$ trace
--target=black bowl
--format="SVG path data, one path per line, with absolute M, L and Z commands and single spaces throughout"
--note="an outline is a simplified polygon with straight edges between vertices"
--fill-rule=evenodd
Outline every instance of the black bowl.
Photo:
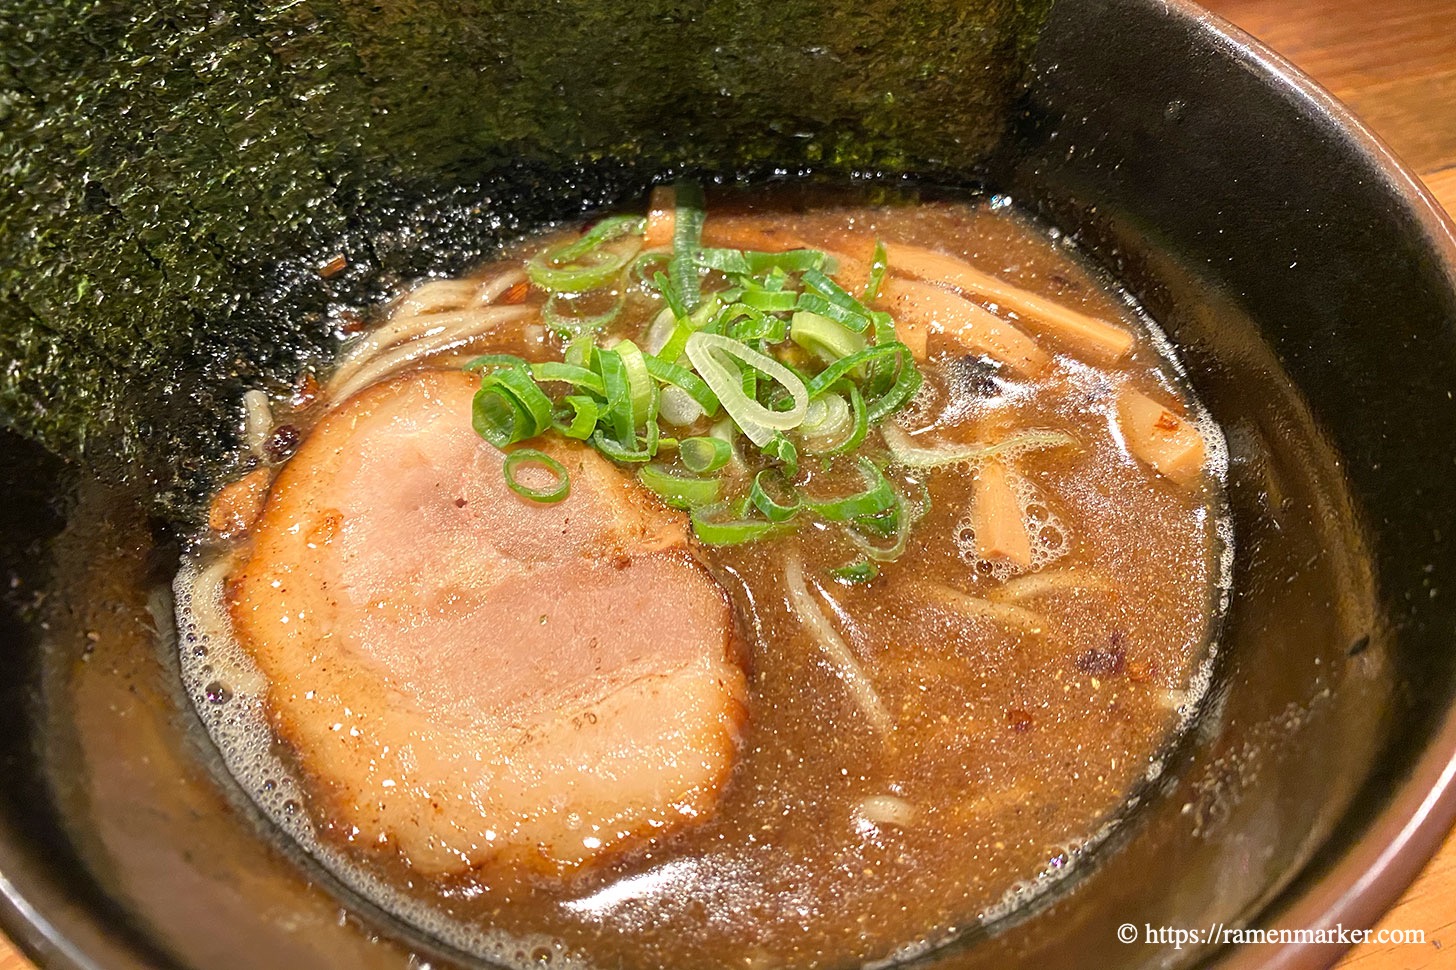
M 298 231 L 309 246 L 368 250 L 333 291 L 266 259 L 276 320 L 322 313 L 314 338 L 326 334 L 329 300 L 381 291 L 409 272 L 456 265 L 514 227 L 604 200 L 631 198 L 666 167 L 725 173 L 874 169 L 996 187 L 1041 212 L 1126 283 L 1177 341 L 1198 391 L 1229 432 L 1237 578 L 1212 689 L 1190 738 L 1151 781 L 1115 835 L 1046 894 L 921 960 L 945 967 L 1332 963 L 1342 945 L 1294 941 L 1261 947 L 1143 942 L 1147 928 L 1309 930 L 1368 927 L 1420 868 L 1456 815 L 1456 602 L 1446 581 L 1456 575 L 1456 239 L 1439 210 L 1373 136 L 1318 88 L 1259 45 L 1188 3 L 1155 0 L 1062 0 L 1039 25 L 1034 10 L 988 5 L 993 30 L 923 30 L 919 47 L 837 51 L 841 76 L 921 94 L 903 116 L 846 115 L 831 84 L 775 93 L 776 69 L 732 48 L 763 36 L 739 30 L 716 55 L 724 89 L 710 107 L 661 98 L 648 71 L 622 86 L 620 111 L 562 83 L 588 77 L 560 68 L 562 110 L 617 110 L 605 123 L 571 122 L 574 141 L 505 158 L 500 147 L 448 131 L 429 146 L 378 165 L 381 193 L 357 171 L 336 169 L 330 206 L 359 205 L 336 233 Z M 313 863 L 271 840 L 266 824 L 232 786 L 179 688 L 166 587 L 176 562 L 176 527 L 152 500 L 155 490 L 92 475 L 108 462 L 64 460 L 6 433 L 0 543 L 11 580 L 2 623 L 11 663 L 0 689 L 0 753 L 8 779 L 0 793 L 0 911 L 6 931 L 44 967 L 351 968 L 466 965 L 342 890 Z M 187 448 L 194 408 L 147 411 L 137 461 L 174 448 L 188 471 L 207 461 Z M 904 79 L 927 60 L 967 87 L 928 127 L 922 115 L 945 90 Z M 169 381 L 242 375 L 187 344 Z M 452 27 L 468 42 L 518 14 L 478 3 Z M 330 96 L 384 100 L 365 69 Z M 320 65 L 288 46 L 279 84 Z M 683 148 L 708 129 L 741 157 Z M 425 127 L 444 104 L 424 76 L 418 88 Z M 360 36 L 362 6 L 322 3 Z M 196 396 L 220 402 L 237 387 L 222 380 Z M 864 137 L 865 151 L 843 148 L 835 126 Z M 154 237 L 145 243 L 165 268 L 176 253 Z M 44 317 L 43 290 L 30 290 L 25 313 Z M 1026 84 L 1017 86 L 1019 55 L 1031 58 Z M 462 231 L 461 212 L 492 230 Z M 1138 942 L 1119 942 L 1121 924 L 1133 924 Z M 89 353 L 80 322 L 73 357 Z M 999 64 L 990 82 L 970 68 Z M 110 196 L 123 217 L 133 196 Z

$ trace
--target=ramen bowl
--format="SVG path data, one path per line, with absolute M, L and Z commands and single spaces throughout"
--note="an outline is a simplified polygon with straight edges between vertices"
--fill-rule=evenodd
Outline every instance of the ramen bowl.
M 16 346 L 4 450 L 0 543 L 7 569 L 0 842 L 4 929 L 42 966 L 63 968 L 472 966 L 351 893 L 276 833 L 231 781 L 180 686 L 169 586 L 199 489 L 230 437 L 240 387 L 321 357 L 354 308 L 423 273 L 458 269 L 530 226 L 631 198 L 668 173 L 747 181 L 821 177 L 988 187 L 1034 210 L 1120 279 L 1167 330 L 1229 442 L 1235 589 L 1216 645 L 1215 680 L 1180 746 L 1153 765 L 1107 839 L 1011 906 L 968 917 L 955 941 L 903 959 L 922 966 L 1318 966 L 1334 961 L 1339 945 L 1298 942 L 1234 947 L 1222 929 L 1368 927 L 1420 869 L 1456 816 L 1456 606 L 1450 595 L 1456 528 L 1456 243 L 1449 223 L 1401 165 L 1344 109 L 1272 53 L 1190 4 L 1149 0 L 1066 0 L 1054 4 L 849 11 L 836 26 L 828 6 L 639 9 L 614 4 L 545 13 L 480 2 L 442 21 L 444 5 L 308 4 L 243 16 L 222 8 L 196 24 L 94 13 L 13 43 L 40 93 L 9 101 L 27 166 L 15 186 L 49 236 L 6 225 L 3 245 L 36 271 L 4 292 L 12 327 L 37 336 Z M 34 106 L 82 104 L 57 78 L 121 64 L 158 84 L 99 84 L 91 153 L 60 150 Z M 1149 926 L 1212 934 L 1180 947 L 1146 940 Z M 84 252 L 86 278 L 115 283 L 96 301 L 71 276 Z

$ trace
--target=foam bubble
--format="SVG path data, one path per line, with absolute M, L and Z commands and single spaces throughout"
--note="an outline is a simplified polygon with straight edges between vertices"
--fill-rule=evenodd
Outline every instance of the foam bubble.
M 895 420 L 902 426 L 908 428 L 919 428 L 928 423 L 929 416 L 938 412 L 942 393 L 932 380 L 924 380 L 911 398 L 897 411 Z
M 1025 570 L 1006 560 L 989 560 L 980 557 L 975 542 L 975 522 L 969 511 L 957 521 L 953 535 L 959 557 L 972 569 L 976 577 L 1002 583 L 1023 572 L 1039 571 L 1066 555 L 1072 546 L 1070 531 L 1040 488 L 1016 472 L 1008 470 L 1007 479 L 1016 497 L 1020 514 L 1030 532 L 1032 562 Z

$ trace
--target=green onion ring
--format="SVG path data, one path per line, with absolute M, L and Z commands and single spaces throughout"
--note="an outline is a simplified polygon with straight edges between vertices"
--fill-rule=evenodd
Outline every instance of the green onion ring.
M 789 338 L 805 350 L 822 358 L 827 364 L 865 349 L 866 341 L 862 335 L 828 317 L 804 309 L 794 313 L 790 323 Z
M 676 474 L 664 465 L 653 463 L 639 469 L 638 478 L 641 483 L 660 497 L 670 506 L 681 509 L 693 509 L 718 502 L 722 482 L 717 478 L 690 477 Z
M 596 362 L 604 383 L 604 395 L 607 405 L 605 417 L 616 440 L 624 445 L 634 440 L 635 424 L 631 390 L 625 365 L 620 354 L 612 350 L 597 350 Z
M 777 361 L 727 337 L 700 331 L 689 337 L 685 351 L 698 372 L 745 435 L 762 448 L 777 431 L 791 430 L 802 422 L 809 398 L 805 385 L 796 375 Z M 792 405 L 787 411 L 770 410 L 748 396 L 742 386 L 742 375 L 737 375 L 718 355 L 737 359 L 783 386 L 791 395 Z
M 645 230 L 646 220 L 641 216 L 621 215 L 607 217 L 600 220 L 578 239 L 557 248 L 553 254 L 553 261 L 564 262 L 577 258 L 597 248 L 604 243 L 628 235 L 642 235 Z
M 562 382 L 591 391 L 600 396 L 605 395 L 605 388 L 601 376 L 587 368 L 561 362 L 547 361 L 529 365 L 532 376 L 539 382 Z
M 594 251 L 586 255 L 592 262 L 564 267 L 551 266 L 548 254 L 538 254 L 527 263 L 527 273 L 533 283 L 552 294 L 578 294 L 601 288 L 615 279 L 627 264 L 629 256 L 621 253 Z
M 797 307 L 800 295 L 793 291 L 775 291 L 759 288 L 745 290 L 740 296 L 738 302 L 742 304 L 764 312 L 785 312 L 793 310 Z
M 877 239 L 871 263 L 871 267 L 862 302 L 867 305 L 873 303 L 877 298 L 888 268 L 888 261 L 886 248 L 882 240 Z
M 621 358 L 626 376 L 630 397 L 633 427 L 644 426 L 647 421 L 649 406 L 654 390 L 654 386 L 644 354 L 632 340 L 620 340 L 612 348 Z
M 870 326 L 870 319 L 867 313 L 863 314 L 847 310 L 815 292 L 806 292 L 799 295 L 795 305 L 798 309 L 824 316 L 837 322 L 856 333 L 863 333 Z
M 858 467 L 868 487 L 862 491 L 839 499 L 824 501 L 809 500 L 804 504 L 819 517 L 831 522 L 843 522 L 877 514 L 894 506 L 896 499 L 894 489 L 877 466 L 866 458 L 860 457 Z
M 566 395 L 560 403 L 571 409 L 572 415 L 570 422 L 558 418 L 552 423 L 566 437 L 578 440 L 588 440 L 595 429 L 601 413 L 601 404 L 595 399 L 585 395 Z
M 705 415 L 711 417 L 719 411 L 719 402 L 709 386 L 694 372 L 656 356 L 646 355 L 645 361 L 648 372 L 655 380 L 677 387 L 690 396 L 703 410 Z
M 866 348 L 835 361 L 814 377 L 807 386 L 810 397 L 818 396 L 841 379 L 849 375 L 863 365 L 868 365 L 877 361 L 894 357 L 900 359 L 902 363 L 909 361 L 909 366 L 913 367 L 913 360 L 910 355 L 909 348 L 902 343 L 895 342 Z
M 619 314 L 625 304 L 626 298 L 625 293 L 618 293 L 613 304 L 609 309 L 598 314 L 582 316 L 561 313 L 557 308 L 557 302 L 566 297 L 561 293 L 551 293 L 541 310 L 542 319 L 548 329 L 561 336 L 570 337 L 599 332 L 607 327 Z
M 768 494 L 764 484 L 766 475 L 780 475 L 775 469 L 765 469 L 755 474 L 749 495 L 749 501 L 768 521 L 776 524 L 785 522 L 791 519 L 805 506 L 796 498 L 789 504 L 781 503 Z M 791 495 L 793 489 L 788 489 Z
M 637 447 L 635 433 L 630 439 L 632 444 L 626 445 L 608 436 L 600 426 L 592 434 L 589 440 L 593 447 L 612 460 L 627 463 L 649 462 L 654 456 L 654 452 L 645 447 Z
M 629 234 L 642 234 L 646 220 L 632 216 L 618 216 L 603 219 L 578 239 L 551 250 L 538 253 L 527 262 L 527 273 L 533 284 L 553 294 L 576 294 L 600 288 L 617 277 L 634 254 L 603 252 L 598 248 L 604 243 Z M 585 259 L 590 262 L 575 262 Z
M 555 459 L 538 449 L 524 448 L 511 452 L 506 456 L 503 466 L 503 473 L 507 486 L 519 496 L 541 503 L 556 503 L 566 498 L 570 491 L 570 478 L 565 468 Z M 529 463 L 542 466 L 555 475 L 557 479 L 556 485 L 548 489 L 536 489 L 519 482 L 514 475 L 518 466 Z
M 868 414 L 862 394 L 856 384 L 847 381 L 847 393 L 849 398 L 853 421 L 853 429 L 850 435 L 837 445 L 828 450 L 827 454 L 832 455 L 848 454 L 861 446 L 867 436 L 869 425 Z
M 690 516 L 695 535 L 701 541 L 710 545 L 735 545 L 761 538 L 774 528 L 774 524 L 767 521 L 742 518 L 742 510 L 733 508 L 723 502 L 691 511 Z M 726 514 L 735 518 L 719 518 Z
M 830 574 L 839 581 L 848 584 L 857 584 L 871 581 L 878 576 L 879 568 L 874 561 L 862 559 L 855 562 L 830 570 Z
M 695 473 L 711 473 L 724 467 L 732 459 L 732 448 L 728 442 L 720 438 L 708 436 L 697 436 L 684 439 L 678 446 L 679 456 L 684 466 Z
M 803 282 L 813 293 L 805 293 L 806 298 L 816 293 L 821 299 L 808 301 L 808 306 L 801 297 L 800 303 L 806 309 L 813 310 L 844 324 L 857 332 L 863 332 L 870 324 L 870 310 L 821 271 L 810 269 L 801 274 Z
M 763 454 L 768 457 L 776 459 L 782 463 L 784 476 L 791 480 L 797 476 L 799 467 L 797 446 L 789 438 L 782 434 L 777 434 L 762 449 Z

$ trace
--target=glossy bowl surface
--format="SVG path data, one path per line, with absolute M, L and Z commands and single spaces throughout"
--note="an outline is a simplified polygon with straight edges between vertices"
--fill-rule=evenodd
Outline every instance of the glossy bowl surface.
M 1339 946 L 1294 944 L 1240 948 L 1119 943 L 1117 927 L 1368 927 L 1416 873 L 1456 816 L 1456 549 L 1456 244 L 1450 223 L 1401 165 L 1341 106 L 1259 44 L 1182 0 L 1060 0 L 1028 43 L 976 55 L 1029 60 L 1024 86 L 1009 82 L 974 120 L 967 104 L 950 105 L 934 134 L 888 129 L 875 167 L 1004 190 L 1060 227 L 1127 284 L 1178 343 L 1195 386 L 1229 433 L 1237 590 L 1218 651 L 1217 682 L 1188 741 L 1154 777 L 1115 836 L 1049 894 L 919 961 L 945 967 L 1319 966 L 1335 960 Z M 380 968 L 468 966 L 342 890 L 310 861 L 271 840 L 266 825 L 232 785 L 179 689 L 167 592 L 179 533 L 138 491 L 97 483 L 82 469 L 8 433 L 0 438 L 0 551 L 11 579 L 0 624 L 10 663 L 0 686 L 0 923 L 40 965 L 51 968 Z M 636 157 L 599 159 L 597 147 L 515 166 L 459 151 L 437 173 L 445 188 L 418 172 L 360 210 L 378 264 L 360 290 L 488 248 L 488 233 L 462 247 L 457 212 L 484 205 L 499 233 L 595 202 L 634 198 L 667 165 L 707 172 L 771 171 L 763 160 L 673 155 L 704 118 L 617 114 Z M 717 104 L 735 126 L 836 123 L 827 105 L 789 109 L 790 100 L 750 86 Z M 384 246 L 390 218 L 418 247 L 392 264 Z M 952 70 L 964 67 L 942 33 L 926 40 Z M 309 296 L 284 292 L 280 313 L 301 312 Z M 763 86 L 771 76 L 748 65 L 741 76 Z M 552 165 L 571 165 L 570 178 L 554 184 Z M 866 55 L 866 71 L 896 71 Z

